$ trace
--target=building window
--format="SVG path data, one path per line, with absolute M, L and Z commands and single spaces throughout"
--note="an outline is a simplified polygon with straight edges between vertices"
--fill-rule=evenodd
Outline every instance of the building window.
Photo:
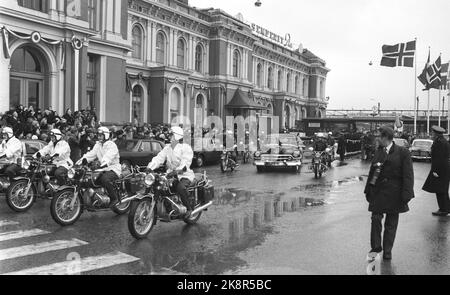
M 170 103 L 170 121 L 172 122 L 176 117 L 180 116 L 181 104 L 181 94 L 179 89 L 177 88 L 173 88 L 172 92 L 171 90 Z
M 137 121 L 139 123 L 143 122 L 143 115 L 142 117 L 143 109 L 143 98 L 142 93 L 143 95 L 142 87 L 137 85 L 133 87 L 132 100 L 132 119 L 133 121 Z
M 235 50 L 233 54 L 233 76 L 239 78 L 240 76 L 241 59 L 240 54 L 238 50 Z
M 18 5 L 23 7 L 39 11 L 44 12 L 46 13 L 48 10 L 48 0 L 18 0 Z
M 303 90 L 303 96 L 305 97 L 309 96 L 307 94 L 307 83 L 306 78 L 303 78 L 302 88 Z
M 200 44 L 196 46 L 195 55 L 195 71 L 200 72 L 204 72 L 202 71 L 203 59 L 203 49 L 201 45 Z
M 273 71 L 272 67 L 269 67 L 268 70 L 268 76 L 267 87 L 270 89 L 274 88 L 273 87 Z
M 271 115 L 272 113 L 273 115 L 273 108 L 272 104 L 268 104 L 267 107 L 267 112 L 266 110 L 267 114 Z
M 96 108 L 95 101 L 95 91 L 87 91 L 87 97 L 88 105 L 91 110 L 95 108 Z
M 320 98 L 323 98 L 324 96 L 324 91 L 323 82 L 321 79 L 320 83 L 320 87 L 319 85 L 320 89 L 319 87 Z
M 157 35 L 156 44 L 156 62 L 161 64 L 165 64 L 165 37 L 163 33 L 161 32 L 160 31 Z
M 282 90 L 282 72 L 283 71 L 279 70 L 278 73 L 277 89 L 280 91 Z
M 89 28 L 93 30 L 97 30 L 97 0 L 88 0 L 88 16 Z
M 300 94 L 298 92 L 299 84 L 298 86 L 299 81 L 298 76 L 295 76 L 295 86 L 294 84 L 295 90 L 295 94 Z
M 184 69 L 185 61 L 185 45 L 183 40 L 181 39 L 179 39 L 177 43 L 177 66 Z
M 132 30 L 132 57 L 136 59 L 142 60 L 143 58 L 142 54 L 143 42 L 143 36 L 142 29 L 137 25 L 135 25 Z
M 257 69 L 257 75 L 256 79 L 257 85 L 259 87 L 263 86 L 261 85 L 262 83 L 261 84 L 262 76 L 262 65 L 259 63 L 258 62 Z
M 291 77 L 290 73 L 287 74 L 286 83 L 286 92 L 290 92 L 290 81 Z

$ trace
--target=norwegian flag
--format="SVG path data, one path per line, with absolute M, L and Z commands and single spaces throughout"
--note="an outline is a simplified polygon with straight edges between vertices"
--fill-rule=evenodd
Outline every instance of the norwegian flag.
M 427 73 L 426 73 L 428 84 L 426 87 L 428 89 L 434 88 L 435 89 L 440 89 L 442 80 L 441 77 L 441 67 L 442 69 L 441 62 L 441 57 L 439 56 L 435 63 L 431 65 L 427 68 Z
M 414 67 L 414 62 L 416 46 L 416 41 L 411 41 L 406 43 L 401 43 L 394 45 L 383 45 L 382 48 L 383 56 L 381 62 L 381 66 L 394 67 L 400 66 L 407 67 Z
M 441 71 L 441 89 L 444 90 L 448 89 L 448 77 L 449 67 L 449 63 L 445 63 L 447 64 L 442 64 Z

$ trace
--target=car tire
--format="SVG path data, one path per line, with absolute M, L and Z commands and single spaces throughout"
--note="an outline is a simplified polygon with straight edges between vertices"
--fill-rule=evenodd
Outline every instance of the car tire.
M 196 167 L 199 168 L 203 167 L 204 165 L 204 156 L 202 155 L 198 155 L 198 157 L 196 159 Z
M 260 166 L 257 166 L 257 172 L 260 173 L 265 172 L 265 168 Z

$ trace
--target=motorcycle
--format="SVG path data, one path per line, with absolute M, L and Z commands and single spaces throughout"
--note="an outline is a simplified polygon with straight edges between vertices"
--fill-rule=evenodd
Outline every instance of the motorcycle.
M 332 166 L 332 162 L 335 161 L 335 146 L 329 146 L 327 150 L 329 151 L 327 152 L 326 153 L 326 159 L 327 165 L 330 169 Z
M 185 216 L 187 209 L 183 204 L 181 200 L 176 193 L 173 184 L 177 179 L 178 172 L 164 173 L 159 173 L 151 172 L 144 175 L 145 190 L 140 191 L 135 195 L 123 200 L 127 202 L 132 202 L 131 208 L 128 217 L 128 228 L 132 236 L 137 239 L 143 239 L 148 235 L 156 224 L 157 220 L 164 222 L 169 222 L 181 220 L 190 225 L 197 223 L 201 216 L 203 211 L 207 211 L 208 207 L 212 206 L 214 195 L 214 188 L 207 176 L 205 171 L 203 174 L 196 174 L 195 179 L 188 189 L 190 194 L 189 199 L 193 210 L 189 217 Z
M 234 153 L 234 148 L 233 151 L 229 151 L 225 149 L 224 149 L 221 156 L 220 167 L 222 172 L 226 172 L 229 168 L 232 172 L 233 171 L 239 166 L 232 158 L 232 153 Z
M 368 144 L 363 144 L 362 160 L 366 160 L 371 161 L 373 158 L 375 153 L 375 149 L 373 145 L 366 143 Z
M 51 158 L 43 157 L 45 158 L 39 157 L 36 159 L 24 160 L 21 166 L 23 170 L 20 172 L 18 177 L 15 177 L 9 186 L 6 193 L 6 201 L 8 206 L 15 212 L 24 212 L 30 209 L 33 205 L 36 199 L 36 198 L 51 199 L 59 187 L 56 183 L 53 177 L 56 166 L 52 162 Z
M 328 169 L 325 163 L 326 163 L 326 154 L 330 152 L 331 148 L 328 148 L 324 151 L 315 151 L 312 147 L 308 149 L 312 152 L 312 163 L 310 167 L 310 170 L 314 171 L 315 179 L 320 178 L 322 177 L 323 173 L 327 171 Z
M 122 201 L 130 195 L 133 195 L 135 191 L 139 189 L 134 185 L 133 180 L 140 177 L 139 171 L 139 167 L 131 167 L 131 173 L 126 175 L 122 175 L 114 184 L 119 200 L 118 204 L 112 208 L 109 207 L 110 203 L 110 198 L 107 194 L 106 190 L 101 186 L 97 184 L 97 180 L 101 175 L 104 169 L 93 170 L 84 163 L 82 165 L 69 169 L 68 174 L 70 185 L 65 186 L 58 191 L 54 196 L 51 202 L 50 209 L 51 215 L 55 222 L 62 226 L 66 226 L 73 225 L 81 216 L 84 210 L 91 212 L 107 211 L 111 210 L 118 215 L 122 215 L 128 212 L 130 207 L 130 201 Z

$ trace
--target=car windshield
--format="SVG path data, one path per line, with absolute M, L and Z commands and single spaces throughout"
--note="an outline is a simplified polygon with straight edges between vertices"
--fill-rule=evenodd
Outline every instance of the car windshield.
M 281 145 L 289 145 L 298 146 L 299 144 L 298 140 L 301 140 L 299 137 L 297 141 L 297 139 L 296 136 L 288 134 L 284 135 L 284 134 L 277 134 L 273 135 L 269 135 L 267 139 L 266 144 L 278 144 L 278 146 L 281 142 Z
M 394 139 L 394 141 L 396 145 L 404 147 L 407 146 L 407 141 L 403 139 Z
M 414 141 L 412 145 L 414 146 L 412 147 L 422 147 L 427 148 L 431 147 L 432 143 L 431 141 Z
M 124 151 L 128 152 L 133 151 L 139 142 L 137 141 L 125 141 L 121 143 L 120 143 L 118 147 L 118 148 L 120 151 Z

